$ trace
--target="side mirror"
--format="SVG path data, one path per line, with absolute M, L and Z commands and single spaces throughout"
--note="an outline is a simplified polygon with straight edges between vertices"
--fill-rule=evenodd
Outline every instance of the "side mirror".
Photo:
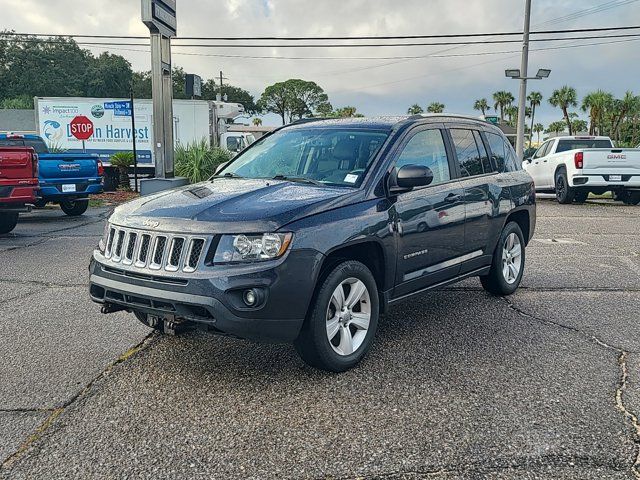
M 528 157 L 524 159 L 523 162 L 526 163 L 531 163 L 532 159 L 532 157 Z
M 415 165 L 405 165 L 398 170 L 393 177 L 391 187 L 391 192 L 397 192 L 410 190 L 416 187 L 426 186 L 432 183 L 433 179 L 433 173 L 430 168 L 420 165 Z

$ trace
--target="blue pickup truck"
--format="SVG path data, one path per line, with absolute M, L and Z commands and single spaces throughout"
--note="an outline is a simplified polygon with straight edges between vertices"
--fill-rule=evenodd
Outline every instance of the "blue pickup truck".
M 104 169 L 97 155 L 89 154 L 50 153 L 46 143 L 36 134 L 0 134 L 0 146 L 22 146 L 33 147 L 38 156 L 39 170 L 39 189 L 37 193 L 38 199 L 36 207 L 43 207 L 48 203 L 57 203 L 66 214 L 72 216 L 82 215 L 87 209 L 89 204 L 89 195 L 102 193 Z

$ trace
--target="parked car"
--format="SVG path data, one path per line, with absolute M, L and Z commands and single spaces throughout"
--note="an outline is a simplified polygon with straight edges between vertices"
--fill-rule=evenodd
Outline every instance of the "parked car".
M 48 203 L 57 203 L 66 214 L 72 216 L 81 215 L 87 210 L 89 203 L 89 195 L 102 193 L 104 169 L 97 155 L 89 154 L 50 153 L 46 143 L 36 134 L 0 134 L 0 146 L 32 147 L 38 155 L 39 163 L 39 199 L 36 203 L 36 207 L 42 208 Z
M 36 191 L 38 187 L 38 158 L 33 147 L 0 147 L 0 234 L 5 234 L 10 232 L 16 227 L 20 212 L 28 212 L 36 201 Z
M 127 310 L 148 326 L 170 333 L 189 326 L 198 326 L 219 333 L 258 341 L 291 342 L 308 365 L 332 371 L 343 371 L 355 365 L 371 347 L 381 313 L 410 296 L 479 275 L 484 288 L 495 295 L 513 294 L 522 279 L 525 263 L 525 248 L 535 231 L 535 190 L 530 176 L 519 166 L 512 148 L 498 128 L 467 116 L 434 115 L 399 119 L 351 119 L 320 121 L 284 127 L 249 146 L 209 181 L 137 199 L 114 209 L 104 235 L 90 262 L 90 296 L 106 313 Z
M 543 143 L 533 156 L 524 162 L 524 167 L 534 180 L 537 192 L 555 193 L 559 203 L 564 204 L 575 202 L 582 203 L 588 198 L 589 193 L 602 194 L 611 190 L 616 198 L 628 204 L 638 205 L 640 201 L 640 150 L 615 148 L 609 137 L 562 136 L 550 139 Z

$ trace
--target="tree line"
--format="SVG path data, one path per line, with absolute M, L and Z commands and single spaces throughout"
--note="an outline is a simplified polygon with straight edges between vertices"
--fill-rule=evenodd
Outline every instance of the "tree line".
M 81 48 L 73 39 L 59 38 L 40 39 L 36 37 L 16 37 L 3 30 L 0 34 L 0 108 L 33 108 L 33 97 L 74 97 L 127 98 L 132 91 L 135 98 L 152 98 L 151 71 L 134 72 L 125 57 L 105 52 L 95 57 L 89 50 Z M 203 82 L 201 99 L 214 101 L 218 94 L 230 102 L 243 104 L 247 113 L 253 115 L 270 112 L 279 115 L 284 123 L 309 116 L 338 117 L 362 116 L 351 106 L 334 109 L 322 88 L 314 82 L 297 79 L 292 79 L 269 86 L 257 101 L 247 90 L 228 84 L 219 85 L 216 79 L 208 79 Z M 173 98 L 182 99 L 187 98 L 185 92 L 185 70 L 179 66 L 172 69 Z

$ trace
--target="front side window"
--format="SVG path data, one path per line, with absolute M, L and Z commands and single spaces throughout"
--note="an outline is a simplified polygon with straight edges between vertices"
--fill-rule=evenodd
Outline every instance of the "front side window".
M 485 173 L 483 167 L 480 153 L 473 134 L 473 130 L 459 129 L 451 129 L 450 131 L 457 155 L 462 177 L 466 177 L 478 175 Z
M 355 186 L 359 185 L 372 161 L 389 135 L 387 131 L 382 131 L 348 128 L 311 128 L 284 129 L 257 141 L 220 172 L 219 175 L 232 174 L 247 178 L 260 178 L 271 179 L 277 176 L 305 179 L 329 185 L 348 186 Z
M 549 142 L 544 143 L 536 152 L 533 157 L 534 158 L 541 158 L 545 156 L 550 147 L 552 143 L 552 141 L 547 141 Z
M 431 185 L 447 182 L 451 179 L 449 164 L 444 141 L 441 130 L 437 129 L 430 129 L 418 132 L 408 141 L 397 160 L 396 167 L 398 169 L 406 165 L 421 165 L 430 168 L 433 173 L 433 180 Z

